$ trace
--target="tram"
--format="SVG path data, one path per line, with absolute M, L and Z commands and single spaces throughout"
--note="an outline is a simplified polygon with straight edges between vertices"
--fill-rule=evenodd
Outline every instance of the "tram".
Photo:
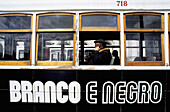
M 85 1 L 71 0 L 67 1 L 39 0 L 22 0 L 17 0 L 13 1 L 9 0 L 4 1 L 0 0 L 0 72 L 1 76 L 0 81 L 0 90 L 1 108 L 8 112 L 12 111 L 17 112 L 51 112 L 55 111 L 64 112 L 101 112 L 105 111 L 110 112 L 149 112 L 153 111 L 158 112 L 169 112 L 170 94 L 170 45 L 169 33 L 170 31 L 170 1 L 166 0 L 149 0 L 151 1 L 143 0 L 89 0 Z M 110 52 L 112 59 L 109 64 L 90 65 L 88 57 L 92 56 L 95 50 L 95 40 L 105 40 L 105 46 Z M 116 57 L 112 55 L 115 50 L 119 59 L 118 64 L 114 64 Z

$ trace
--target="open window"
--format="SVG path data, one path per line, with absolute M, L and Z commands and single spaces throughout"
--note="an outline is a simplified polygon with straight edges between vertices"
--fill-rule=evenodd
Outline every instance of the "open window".
M 126 14 L 124 15 L 125 23 L 125 65 L 132 66 L 163 66 L 165 62 L 164 55 L 164 37 L 163 33 L 164 29 L 163 22 L 164 24 L 163 14 L 147 13 L 129 13 L 131 14 Z
M 32 15 L 22 14 L 5 14 L 1 15 L 0 16 L 0 65 L 30 65 L 31 61 L 31 44 L 32 26 Z
M 51 13 L 49 14 L 43 14 L 37 15 L 37 42 L 36 59 L 37 65 L 56 65 L 71 66 L 75 64 L 75 42 L 76 38 L 75 33 L 75 16 L 74 14 L 66 13 Z
M 95 40 L 99 40 L 101 39 L 105 41 L 106 45 L 105 47 L 109 49 L 111 54 L 111 59 L 109 63 L 107 65 L 113 65 L 114 63 L 114 56 L 112 56 L 112 54 L 114 50 L 117 51 L 118 63 L 114 65 L 120 65 L 120 30 L 119 26 L 120 26 L 119 14 L 111 13 L 103 13 L 99 12 L 97 13 L 84 13 L 80 14 L 80 23 L 79 28 L 80 26 L 79 39 L 79 64 L 82 65 L 90 65 L 89 60 L 90 62 L 91 58 L 93 55 L 95 47 L 95 43 L 94 42 Z M 105 65 L 107 64 L 96 64 L 99 65 Z

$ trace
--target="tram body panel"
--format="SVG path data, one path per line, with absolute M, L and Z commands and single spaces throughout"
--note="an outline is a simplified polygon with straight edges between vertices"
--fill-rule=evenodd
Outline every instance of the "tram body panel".
M 30 17 L 30 29 L 25 30 L 13 29 L 0 29 L 0 33 L 16 34 L 17 33 L 28 33 L 28 40 L 21 40 L 27 35 L 21 35 L 21 39 L 16 36 L 14 39 L 16 44 L 12 43 L 14 49 L 15 55 L 12 57 L 16 60 L 0 62 L 0 71 L 1 75 L 0 82 L 0 88 L 1 110 L 23 112 L 50 112 L 54 111 L 65 112 L 94 112 L 98 111 L 131 112 L 149 112 L 153 111 L 158 112 L 169 112 L 170 94 L 170 75 L 169 61 L 169 55 L 168 51 L 169 47 L 169 16 L 170 10 L 169 6 L 170 2 L 169 0 L 149 0 L 104 0 L 88 0 L 84 1 L 76 0 L 63 1 L 43 0 L 31 0 L 27 1 L 23 0 L 17 0 L 13 1 L 9 0 L 4 1 L 0 0 L 0 16 L 9 16 L 13 15 Z M 107 38 L 109 48 L 111 53 L 115 50 L 117 50 L 121 61 L 121 65 L 99 65 L 95 66 L 87 64 L 85 57 L 91 55 L 94 50 L 94 40 L 99 39 L 101 34 Z M 161 19 L 160 29 L 127 29 L 125 17 L 134 15 L 142 18 L 141 14 L 146 15 L 158 15 Z M 40 16 L 44 16 L 53 15 L 71 15 L 73 19 L 72 29 L 39 29 L 38 24 Z M 89 28 L 87 26 L 83 29 L 80 22 L 83 15 L 107 15 L 109 18 L 116 15 L 118 19 L 117 23 L 112 25 L 117 25 L 117 27 L 107 27 L 107 26 L 98 28 L 93 26 Z M 39 42 L 37 37 L 41 34 L 56 33 L 67 33 L 72 35 L 71 38 L 66 41 L 58 41 L 62 37 L 56 36 L 58 40 L 53 40 L 55 37 L 47 35 L 45 39 L 41 43 L 40 49 L 38 47 Z M 154 47 L 154 51 L 149 53 L 156 55 L 147 64 L 143 61 L 141 65 L 139 61 L 135 63 L 126 63 L 126 61 L 134 61 L 139 54 L 145 59 L 150 49 L 145 48 Z M 144 40 L 144 33 L 148 33 L 157 32 L 161 41 L 157 42 L 158 38 L 155 42 Z M 1 58 L 5 58 L 6 47 L 7 41 L 0 34 L 0 44 Z M 126 41 L 133 41 L 140 40 L 140 47 L 145 50 L 141 53 L 139 53 L 138 43 L 131 45 L 126 48 Z M 129 32 L 132 33 L 138 32 L 141 39 L 127 37 Z M 63 65 L 54 65 L 58 61 L 61 63 L 69 60 L 69 64 Z M 128 55 L 136 48 L 137 48 L 135 56 Z M 28 59 L 20 65 L 20 63 L 26 55 Z M 45 63 L 38 65 L 38 61 L 46 61 L 49 65 Z M 29 40 L 30 48 L 26 42 Z M 128 47 L 132 50 L 125 51 Z M 41 57 L 38 55 L 39 50 Z M 31 52 L 28 51 L 29 47 Z M 26 45 L 28 49 L 25 48 Z

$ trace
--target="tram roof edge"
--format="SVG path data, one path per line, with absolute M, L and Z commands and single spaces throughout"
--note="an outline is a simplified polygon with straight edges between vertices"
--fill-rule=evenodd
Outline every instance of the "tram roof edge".
M 56 0 L 58 1 L 50 0 L 4 0 L 0 0 L 0 11 L 38 11 L 51 10 L 49 11 L 56 10 L 92 10 L 90 9 L 97 10 L 170 10 L 169 4 L 170 6 L 170 0 L 87 0 L 83 1 L 79 0 L 61 0 L 63 1 Z

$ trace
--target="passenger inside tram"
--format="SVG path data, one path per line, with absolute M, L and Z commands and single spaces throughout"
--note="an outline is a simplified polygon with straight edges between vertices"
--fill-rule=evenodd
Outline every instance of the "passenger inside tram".
M 110 49 L 106 47 L 106 43 L 103 39 L 99 39 L 99 40 L 94 41 L 95 45 L 95 48 L 92 55 L 89 57 L 89 63 L 87 64 L 92 65 L 109 65 L 111 60 L 111 56 Z
M 120 60 L 118 55 L 118 51 L 117 50 L 113 50 L 112 54 L 112 58 L 110 64 L 111 65 L 120 65 Z
M 114 64 L 113 63 L 111 64 L 111 60 L 111 55 L 114 50 L 118 51 L 117 52 L 118 57 L 119 57 L 120 51 L 120 37 L 119 33 L 115 32 L 80 32 L 80 37 L 79 41 L 80 39 L 79 48 L 80 48 L 79 51 L 79 63 L 80 65 L 112 65 Z M 101 63 L 102 60 L 101 60 L 97 63 L 92 63 L 91 58 L 92 57 L 93 57 L 95 50 L 99 52 L 101 49 L 101 52 L 104 47 L 106 49 L 110 49 L 108 50 L 110 54 L 110 58 L 108 58 L 110 61 L 107 62 L 107 64 L 105 63 Z M 104 41 L 105 42 L 101 45 L 104 45 L 103 48 L 102 48 L 97 47 L 101 44 L 96 42 L 102 40 L 100 41 Z M 119 64 L 115 64 L 113 65 L 121 65 Z M 108 57 L 107 55 L 106 53 L 106 57 Z

